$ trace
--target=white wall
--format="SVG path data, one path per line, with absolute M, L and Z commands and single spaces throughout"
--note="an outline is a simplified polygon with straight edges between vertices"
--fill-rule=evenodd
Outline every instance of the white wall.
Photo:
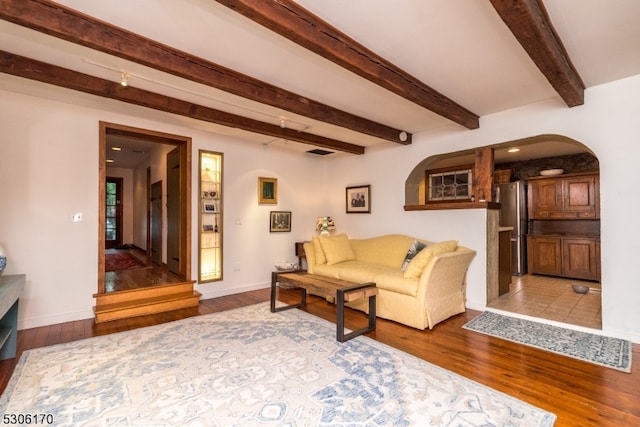
M 128 242 L 143 250 L 147 250 L 147 165 L 146 164 L 133 169 L 132 210 L 132 241 Z
M 636 182 L 640 127 L 640 75 L 587 90 L 585 105 L 569 109 L 559 101 L 548 101 L 483 117 L 480 129 L 469 131 L 453 126 L 415 135 L 413 145 L 370 149 L 366 155 L 323 160 L 264 148 L 260 145 L 202 131 L 194 122 L 140 109 L 135 114 L 118 112 L 107 104 L 103 110 L 82 108 L 9 92 L 0 92 L 0 185 L 3 191 L 0 212 L 0 240 L 10 256 L 6 274 L 25 273 L 29 276 L 20 311 L 21 328 L 93 316 L 91 310 L 97 279 L 97 122 L 101 120 L 193 137 L 194 159 L 199 148 L 225 152 L 224 227 L 224 281 L 198 286 L 207 298 L 267 285 L 274 260 L 293 260 L 293 242 L 310 237 L 317 215 L 331 215 L 336 219 L 337 231 L 360 237 L 399 232 L 434 240 L 455 239 L 479 252 L 469 271 L 468 303 L 471 308 L 484 309 L 486 290 L 485 230 L 486 214 L 483 210 L 407 212 L 403 211 L 405 178 L 418 163 L 428 156 L 550 133 L 563 135 L 586 144 L 600 160 L 601 198 L 603 332 L 640 342 L 640 301 L 635 268 L 640 247 L 640 232 L 636 218 L 640 202 Z M 345 186 L 372 184 L 372 214 L 345 214 Z M 278 177 L 280 202 L 276 207 L 257 205 L 257 176 Z M 268 219 L 270 210 L 289 210 L 293 212 L 292 233 L 268 233 Z M 71 223 L 71 213 L 84 211 L 84 223 Z M 196 241 L 194 234 L 192 275 L 196 276 Z M 193 174 L 193 190 L 197 191 L 197 174 Z M 193 209 L 193 224 L 197 224 L 197 209 Z M 241 264 L 239 272 L 232 269 L 235 263 Z
M 193 165 L 197 165 L 197 155 L 199 148 L 224 152 L 224 281 L 197 286 L 205 298 L 268 286 L 274 262 L 285 260 L 295 261 L 294 242 L 311 236 L 324 196 L 313 191 L 316 183 L 324 181 L 326 160 L 270 149 L 254 142 L 248 142 L 187 127 L 193 122 L 162 113 L 153 113 L 154 120 L 149 119 L 149 111 L 138 107 L 128 108 L 112 101 L 86 101 L 84 94 L 79 98 L 81 106 L 0 90 L 0 241 L 7 250 L 8 264 L 4 274 L 27 274 L 26 290 L 20 300 L 19 329 L 93 317 L 94 294 L 97 290 L 98 264 L 98 150 L 99 120 L 192 137 Z M 257 181 L 259 176 L 277 177 L 279 186 L 279 205 L 259 206 L 257 202 Z M 292 233 L 269 233 L 269 213 L 272 209 L 292 212 Z M 192 236 L 192 277 L 197 278 L 197 224 Z M 84 222 L 73 223 L 71 219 L 74 212 L 83 212 Z M 197 201 L 197 173 L 193 173 L 193 200 Z M 197 209 L 193 209 L 192 225 L 197 223 Z M 69 92 L 52 90 L 51 93 L 67 96 Z M 96 105 L 104 105 L 104 109 L 90 108 Z M 241 270 L 232 269 L 238 262 Z

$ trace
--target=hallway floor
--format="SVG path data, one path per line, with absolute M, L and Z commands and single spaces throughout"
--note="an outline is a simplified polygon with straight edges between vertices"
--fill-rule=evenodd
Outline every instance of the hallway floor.
M 134 249 L 125 250 L 139 259 L 148 267 L 135 269 L 112 271 L 105 272 L 105 292 L 123 291 L 156 286 L 166 284 L 183 282 L 184 278 L 167 270 L 166 265 L 159 266 L 151 262 L 144 251 L 134 248 Z M 113 248 L 106 251 L 118 251 Z
M 601 308 L 601 290 L 600 283 L 570 279 L 566 279 L 554 277 L 533 275 L 525 275 L 523 276 L 513 276 L 513 280 L 510 286 L 510 291 L 488 305 L 489 307 L 520 314 L 596 329 L 602 329 Z M 579 294 L 574 292 L 572 288 L 574 284 L 584 285 L 590 287 L 588 294 Z

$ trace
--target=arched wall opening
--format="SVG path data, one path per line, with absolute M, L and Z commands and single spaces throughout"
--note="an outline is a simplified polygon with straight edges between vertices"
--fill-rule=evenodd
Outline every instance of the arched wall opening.
M 593 152 L 586 146 L 580 142 L 562 135 L 544 134 L 527 138 L 499 143 L 490 146 L 494 151 L 494 166 L 498 169 L 509 165 L 522 172 L 518 174 L 516 170 L 512 178 L 526 179 L 539 174 L 542 169 L 563 168 L 565 173 L 599 172 L 599 163 Z M 435 155 L 428 157 L 417 164 L 408 176 L 405 182 L 405 205 L 425 205 L 426 194 L 425 185 L 425 170 L 470 164 L 474 163 L 475 152 L 478 148 L 473 149 Z M 520 150 L 516 152 L 509 152 L 515 148 Z
M 493 165 L 495 170 L 508 170 L 510 174 L 510 181 L 526 181 L 540 176 L 540 172 L 547 169 L 564 169 L 563 175 L 588 174 L 599 175 L 600 168 L 598 159 L 588 147 L 580 142 L 561 135 L 545 134 L 522 139 L 498 143 L 490 146 L 493 150 Z M 417 164 L 407 177 L 405 183 L 405 206 L 426 206 L 427 190 L 426 170 L 473 165 L 476 154 L 489 147 L 479 147 L 473 149 L 435 155 L 424 159 Z M 501 228 L 500 205 L 487 204 L 486 248 L 476 248 L 486 251 L 486 300 L 488 305 L 499 297 L 499 250 L 498 235 Z M 599 241 L 600 233 L 599 204 L 597 219 L 582 222 L 589 222 L 588 233 L 593 234 L 589 237 L 597 240 L 597 265 L 600 265 Z M 558 224 L 574 226 L 579 222 L 563 219 Z M 529 232 L 531 225 L 537 222 L 528 218 L 525 233 Z M 438 209 L 437 203 L 429 202 L 429 210 Z M 599 200 L 599 186 L 595 187 L 595 197 Z M 529 273 L 526 263 L 526 243 L 525 246 L 525 274 Z M 473 202 L 467 208 L 474 208 Z M 597 280 L 599 283 L 599 267 Z M 523 236 L 525 243 L 527 236 Z M 577 227 L 568 227 L 575 230 Z

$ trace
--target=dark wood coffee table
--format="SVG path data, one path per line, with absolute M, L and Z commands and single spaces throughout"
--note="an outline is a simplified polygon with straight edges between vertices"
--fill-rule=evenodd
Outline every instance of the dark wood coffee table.
M 378 290 L 375 283 L 371 282 L 359 284 L 342 280 L 311 274 L 302 271 L 296 272 L 272 272 L 271 289 L 271 313 L 294 308 L 300 308 L 306 306 L 306 291 L 325 297 L 335 297 L 337 308 L 336 318 L 337 330 L 336 339 L 340 342 L 344 342 L 355 337 L 374 330 L 376 326 L 376 297 Z M 344 323 L 344 303 L 368 297 L 369 307 L 368 326 L 345 334 Z M 301 292 L 301 299 L 300 303 L 280 307 L 276 307 L 276 290 L 278 286 L 284 289 L 299 288 Z

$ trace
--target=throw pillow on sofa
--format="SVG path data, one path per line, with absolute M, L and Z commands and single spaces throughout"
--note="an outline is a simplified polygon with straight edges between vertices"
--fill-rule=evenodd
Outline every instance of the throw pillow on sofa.
M 444 253 L 456 251 L 459 242 L 455 240 L 450 241 L 445 241 L 433 244 L 425 248 L 417 254 L 409 264 L 404 274 L 404 278 L 411 279 L 415 279 L 420 277 L 424 269 L 433 257 Z
M 312 239 L 312 243 L 314 251 L 315 257 L 315 264 L 321 265 L 326 263 L 327 261 L 318 236 L 313 236 Z
M 409 264 L 418 253 L 422 251 L 427 245 L 426 243 L 416 240 L 414 240 L 405 257 L 403 262 L 401 266 L 401 271 L 405 271 Z
M 347 261 L 351 261 L 356 259 L 355 255 L 352 249 L 346 234 L 339 234 L 334 236 L 320 236 L 319 239 L 323 251 L 327 261 L 327 265 L 332 265 Z

